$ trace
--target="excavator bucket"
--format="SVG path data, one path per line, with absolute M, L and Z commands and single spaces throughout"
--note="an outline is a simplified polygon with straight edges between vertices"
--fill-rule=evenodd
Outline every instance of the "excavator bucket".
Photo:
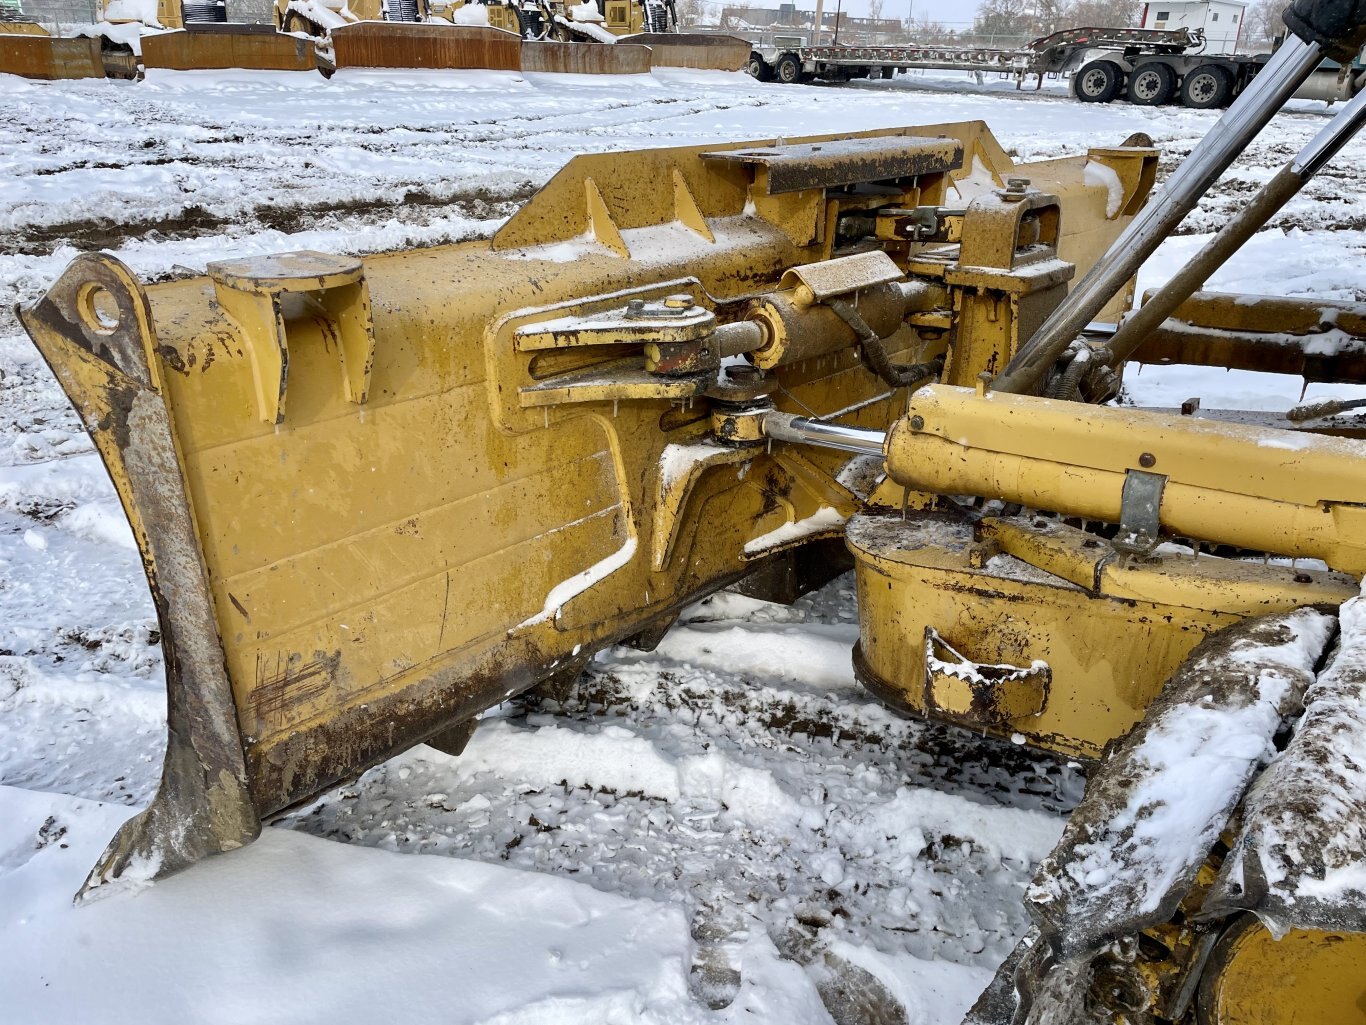
M 261 821 L 423 740 L 457 750 L 479 712 L 544 681 L 573 676 L 595 650 L 622 640 L 649 646 L 687 603 L 739 579 L 818 582 L 845 567 L 838 540 L 872 487 L 856 456 L 765 444 L 758 417 L 771 406 L 885 426 L 906 403 L 859 355 L 864 330 L 889 360 L 913 361 L 942 334 L 952 303 L 945 285 L 904 281 L 908 208 L 986 204 L 966 230 L 1006 234 L 1030 256 L 1084 251 L 1126 222 L 1082 165 L 1105 158 L 1125 182 L 1141 183 L 1157 152 L 1143 148 L 1017 167 L 979 122 L 821 138 L 576 157 L 489 241 L 358 258 L 306 252 L 211 263 L 206 276 L 145 286 L 110 255 L 83 255 L 20 317 L 93 436 L 134 529 L 159 617 L 168 683 L 168 751 L 154 803 L 120 831 L 86 885 L 152 878 L 252 840 Z M 998 183 L 1022 173 L 1072 213 L 1039 234 L 997 214 Z M 845 299 L 858 304 L 857 328 L 834 311 Z
M 626 44 L 638 44 L 651 47 L 651 67 L 667 67 L 730 71 L 744 70 L 753 47 L 749 41 L 733 36 L 721 34 L 670 32 L 646 32 L 622 37 L 620 42 Z

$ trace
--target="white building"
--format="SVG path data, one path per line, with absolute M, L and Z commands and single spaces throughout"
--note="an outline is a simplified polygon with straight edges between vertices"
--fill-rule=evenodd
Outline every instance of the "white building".
M 1206 2 L 1166 2 L 1151 0 L 1145 3 L 1142 24 L 1142 28 L 1165 29 L 1199 28 L 1204 30 L 1206 41 L 1205 53 L 1230 54 L 1237 51 L 1241 39 L 1247 4 L 1233 0 L 1210 0 Z

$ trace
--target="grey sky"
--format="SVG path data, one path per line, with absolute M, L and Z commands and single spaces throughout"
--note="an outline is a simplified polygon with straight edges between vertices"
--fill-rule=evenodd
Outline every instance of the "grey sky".
M 917 20 L 925 16 L 954 28 L 965 28 L 972 22 L 978 6 L 977 0 L 884 0 L 882 17 L 905 19 L 911 11 Z M 838 1 L 842 10 L 847 10 L 857 16 L 867 15 L 868 0 L 825 0 L 826 9 L 831 10 Z M 814 7 L 814 0 L 795 0 L 801 8 Z
M 978 7 L 978 0 L 883 0 L 882 17 L 904 19 L 911 14 L 918 20 L 926 16 L 956 30 L 970 27 Z M 776 8 L 782 0 L 704 0 L 705 8 L 719 16 L 720 9 L 728 4 Z M 837 6 L 855 16 L 867 16 L 869 0 L 824 0 L 825 10 L 833 12 Z M 792 0 L 800 9 L 814 10 L 816 0 Z

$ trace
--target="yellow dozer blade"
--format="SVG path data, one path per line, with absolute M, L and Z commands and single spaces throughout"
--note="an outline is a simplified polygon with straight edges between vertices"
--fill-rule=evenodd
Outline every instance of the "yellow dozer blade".
M 671 32 L 646 32 L 621 37 L 620 43 L 645 45 L 651 48 L 651 67 L 671 67 L 709 70 L 738 71 L 746 67 L 752 48 L 751 42 L 738 37 L 722 34 Z
M 320 68 L 314 42 L 297 36 L 279 33 L 271 25 L 204 23 L 188 23 L 183 31 L 150 34 L 143 37 L 142 44 L 144 66 L 149 69 L 190 70 L 244 69 L 259 70 L 314 71 Z
M 936 248 L 911 208 L 952 210 L 960 229 L 986 232 L 1059 278 L 1057 254 L 1084 263 L 1130 219 L 1083 165 L 1103 160 L 1138 207 L 1152 179 L 1156 150 L 1124 146 L 1018 168 L 979 122 L 821 138 L 576 157 L 489 241 L 357 258 L 306 252 L 211 263 L 206 276 L 145 287 L 112 256 L 82 255 L 21 319 L 91 432 L 132 524 L 160 620 L 168 684 L 168 747 L 162 783 L 151 806 L 121 830 L 86 884 L 155 877 L 251 841 L 263 820 L 423 740 L 457 748 L 477 713 L 549 678 L 574 674 L 593 652 L 618 641 L 656 639 L 686 603 L 759 570 L 777 584 L 839 572 L 842 527 L 867 496 L 848 454 L 766 445 L 755 416 L 765 405 L 882 428 L 906 401 L 864 362 L 864 329 L 880 332 L 879 353 L 902 362 L 941 356 L 953 308 L 944 262 L 917 284 L 904 278 L 911 252 Z M 996 188 L 1020 173 L 1049 195 L 1020 207 Z M 1033 300 L 1014 296 L 996 305 L 1002 329 Z M 858 330 L 823 303 L 858 300 Z
M 0 74 L 11 74 L 36 80 L 53 80 L 112 77 L 135 79 L 138 74 L 137 62 L 130 47 L 105 40 L 97 36 L 68 38 L 51 36 L 39 24 L 22 22 L 0 22 Z
M 474 26 L 376 21 L 365 21 L 334 28 L 330 34 L 337 68 L 458 69 L 521 70 L 521 39 L 517 34 L 499 29 Z

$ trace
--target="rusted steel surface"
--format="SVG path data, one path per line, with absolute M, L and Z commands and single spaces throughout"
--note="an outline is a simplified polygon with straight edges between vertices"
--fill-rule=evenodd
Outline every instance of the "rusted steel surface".
M 257 26 L 215 25 L 211 28 L 149 35 L 143 39 L 143 58 L 145 67 L 178 70 L 211 69 L 242 69 L 314 71 L 318 66 L 314 45 L 308 40 L 271 31 L 256 31 Z
M 521 50 L 521 70 L 528 72 L 546 72 L 588 74 L 644 74 L 649 72 L 652 62 L 651 49 L 640 45 L 567 42 L 523 42 Z
M 1197 292 L 1145 339 L 1134 357 L 1138 362 L 1216 366 L 1302 376 L 1310 383 L 1366 383 L 1366 304 Z
M 168 745 L 156 801 L 122 828 L 87 880 L 87 887 L 99 885 L 129 866 L 149 866 L 158 873 L 172 872 L 206 856 L 248 844 L 259 832 L 259 810 L 251 804 L 242 749 L 208 581 L 178 460 L 171 419 L 159 389 L 164 385 L 145 341 L 153 335 L 147 298 L 129 270 L 111 256 L 82 255 L 76 259 L 44 298 L 21 314 L 27 329 L 68 394 L 88 396 L 94 388 L 103 396 L 98 414 L 92 404 L 83 406 L 81 413 L 130 515 L 130 524 L 142 547 L 166 658 Z
M 775 195 L 807 189 L 839 187 L 857 182 L 888 181 L 930 173 L 939 173 L 962 167 L 963 144 L 954 138 L 874 137 L 845 139 L 812 144 L 787 145 L 761 149 L 720 151 L 703 155 L 706 160 L 730 161 L 761 166 L 766 171 L 768 195 Z
M 651 67 L 677 67 L 715 70 L 738 71 L 745 67 L 752 49 L 751 42 L 731 35 L 701 33 L 640 33 L 622 38 L 623 42 L 646 45 L 651 48 Z
M 33 79 L 50 80 L 104 77 L 105 71 L 101 51 L 101 38 L 56 38 L 44 35 L 0 33 L 0 73 L 7 73 Z
M 521 71 L 521 40 L 516 34 L 493 28 L 381 22 L 362 22 L 333 30 L 331 37 L 334 47 L 337 67 L 483 69 Z

